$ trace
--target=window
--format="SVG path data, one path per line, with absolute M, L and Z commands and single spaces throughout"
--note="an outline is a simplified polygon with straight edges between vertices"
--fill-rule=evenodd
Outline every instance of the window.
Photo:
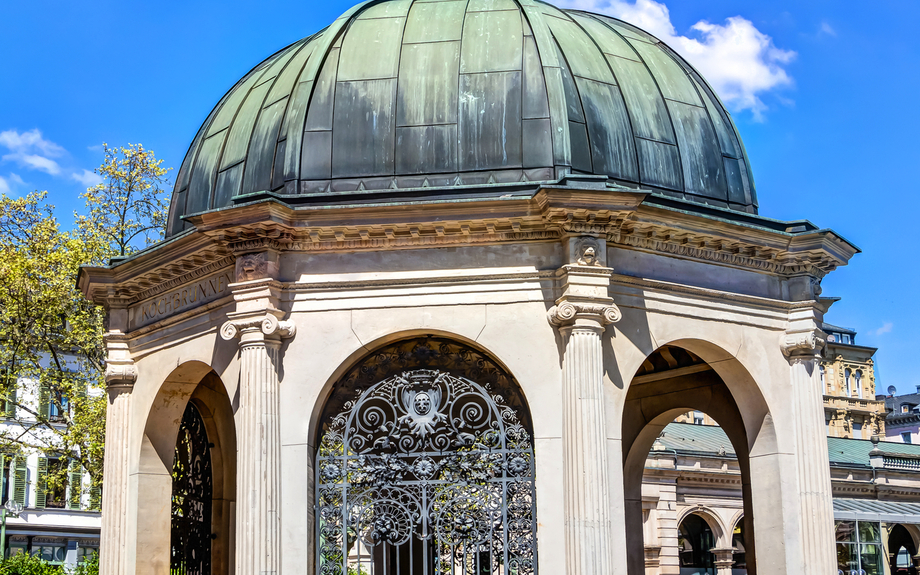
M 46 543 L 42 543 L 36 544 L 33 540 L 33 543 L 30 554 L 54 565 L 59 565 L 63 564 L 66 558 L 66 544 L 62 542 Z
M 856 439 L 864 439 L 863 430 L 863 422 L 853 422 L 853 437 Z
M 846 344 L 850 344 L 851 342 L 851 336 L 848 334 L 842 334 L 842 343 Z
M 847 397 L 852 397 L 851 378 L 851 371 L 848 367 L 845 371 L 845 388 Z
M 909 413 L 910 409 L 909 405 L 905 404 L 901 406 L 901 413 Z
M 859 521 L 836 521 L 836 532 L 838 569 L 846 573 L 854 572 L 869 575 L 879 575 L 883 574 L 882 565 L 881 528 L 880 523 Z
M 9 418 L 7 419 L 14 418 L 16 414 L 16 389 L 12 387 L 0 401 L 0 417 Z
M 863 399 L 863 391 L 861 383 L 862 375 L 861 371 L 857 370 L 854 375 L 855 379 L 855 384 L 857 389 L 858 397 Z
M 694 411 L 693 414 L 693 423 L 696 425 L 702 425 L 704 424 L 705 414 L 702 412 L 698 411 Z
M 911 444 L 912 443 L 911 438 L 911 433 L 909 432 L 902 432 L 900 435 L 903 443 L 907 444 Z
M 826 370 L 824 364 L 819 367 L 820 381 L 823 390 L 824 388 L 829 395 L 832 390 L 827 386 L 826 377 Z
M 66 487 L 60 479 L 64 468 L 64 463 L 59 459 L 52 459 L 40 457 L 38 463 L 38 467 L 35 508 L 64 508 L 66 504 Z M 53 480 L 48 482 L 50 476 Z

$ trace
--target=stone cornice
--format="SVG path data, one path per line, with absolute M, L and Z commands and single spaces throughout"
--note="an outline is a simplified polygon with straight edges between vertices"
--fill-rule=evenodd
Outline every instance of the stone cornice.
M 412 205 L 358 205 L 296 210 L 278 201 L 266 201 L 198 215 L 190 219 L 197 229 L 108 268 L 83 268 L 78 285 L 91 300 L 115 308 L 128 306 L 232 265 L 234 256 L 261 251 L 319 252 L 409 249 L 432 247 L 499 244 L 513 242 L 548 242 L 575 235 L 605 238 L 609 245 L 766 273 L 789 276 L 805 274 L 820 277 L 847 261 L 858 250 L 828 230 L 794 234 L 641 203 L 647 193 L 626 188 L 587 188 L 546 187 L 532 196 L 482 200 L 474 199 Z
M 192 233 L 166 243 L 158 249 L 149 249 L 134 257 L 108 268 L 96 267 L 81 268 L 78 284 L 85 296 L 93 302 L 110 307 L 126 307 L 140 301 L 156 296 L 234 265 L 234 258 L 229 249 L 201 234 Z
M 767 273 L 786 275 L 813 275 L 819 278 L 847 261 L 859 250 L 832 232 L 825 230 L 795 234 L 642 204 L 645 193 L 638 189 L 575 189 L 547 187 L 530 198 L 449 202 L 411 206 L 348 206 L 295 210 L 279 202 L 266 202 L 195 216 L 191 220 L 204 232 L 217 238 L 231 238 L 238 243 L 268 233 L 283 234 L 286 249 L 297 251 L 375 250 L 525 241 L 546 241 L 573 234 L 604 237 L 610 244 Z

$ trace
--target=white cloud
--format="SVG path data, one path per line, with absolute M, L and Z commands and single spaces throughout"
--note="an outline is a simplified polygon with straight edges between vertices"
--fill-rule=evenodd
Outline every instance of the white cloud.
M 776 48 L 771 37 L 758 30 L 752 22 L 740 16 L 728 17 L 723 24 L 715 24 L 702 20 L 691 26 L 692 36 L 678 34 L 670 19 L 669 10 L 665 4 L 651 0 L 561 0 L 560 4 L 567 7 L 608 14 L 628 22 L 651 33 L 688 60 L 712 86 L 726 105 L 735 110 L 750 110 L 756 119 L 761 119 L 766 106 L 760 97 L 769 91 L 793 84 L 784 67 L 795 58 L 796 52 Z
M 9 153 L 2 156 L 3 161 L 12 161 L 23 167 L 46 172 L 52 175 L 57 175 L 61 173 L 60 167 L 56 161 L 50 158 L 60 157 L 66 153 L 64 148 L 55 143 L 45 139 L 37 128 L 20 133 L 16 130 L 7 130 L 0 133 L 0 145 L 8 149 Z
M 835 37 L 837 36 L 837 32 L 830 24 L 826 22 L 822 22 L 819 29 L 819 34 L 824 34 Z
M 11 173 L 5 178 L 0 175 L 0 194 L 10 194 L 13 190 L 15 186 L 22 186 L 26 184 L 21 177 L 15 173 Z
M 75 173 L 71 174 L 71 178 L 81 183 L 87 187 L 92 187 L 102 182 L 103 180 L 99 175 L 92 171 L 84 169 L 83 168 L 82 173 Z
M 892 322 L 885 322 L 882 326 L 872 331 L 871 333 L 876 336 L 880 336 L 891 332 L 894 326 Z

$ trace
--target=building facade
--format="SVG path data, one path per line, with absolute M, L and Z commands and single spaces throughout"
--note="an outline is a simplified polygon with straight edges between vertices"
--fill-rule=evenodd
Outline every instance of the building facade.
M 89 476 L 76 462 L 64 457 L 50 457 L 36 450 L 24 448 L 15 453 L 0 454 L 0 506 L 14 500 L 22 510 L 18 515 L 6 514 L 3 547 L 5 556 L 18 553 L 27 553 L 38 556 L 52 564 L 73 568 L 85 557 L 98 552 L 101 524 L 101 493 L 92 486 Z M 61 402 L 48 401 L 46 391 L 35 382 L 22 379 L 14 392 L 2 402 L 3 411 L 0 415 L 0 432 L 6 437 L 17 437 L 32 445 L 48 443 L 41 438 L 48 435 L 43 422 L 50 421 L 54 425 L 65 425 L 64 418 L 57 410 L 68 407 L 66 399 Z M 65 486 L 51 488 L 46 481 L 48 474 L 66 470 L 67 481 Z M 60 418 L 61 423 L 53 423 Z
M 750 572 L 744 519 L 742 478 L 731 442 L 719 426 L 671 423 L 662 433 L 650 452 L 644 473 L 643 494 L 646 575 L 742 575 Z M 836 538 L 838 574 L 917 574 L 920 561 L 920 446 L 880 441 L 827 437 L 833 497 L 833 522 Z
M 887 412 L 885 402 L 876 398 L 875 374 L 873 358 L 877 348 L 856 345 L 856 330 L 825 324 L 821 327 L 828 334 L 825 358 L 820 364 L 820 376 L 825 388 L 824 402 L 828 436 L 845 438 L 868 439 L 874 435 L 884 437 Z
M 82 269 L 80 289 L 107 310 L 109 398 L 102 545 L 103 575 L 179 572 L 259 574 L 452 572 L 637 575 L 646 571 L 644 473 L 649 452 L 664 428 L 681 413 L 699 411 L 719 420 L 737 455 L 747 570 L 783 574 L 836 572 L 833 513 L 818 365 L 826 339 L 820 325 L 833 300 L 821 297 L 820 281 L 858 251 L 842 237 L 804 221 L 780 222 L 760 217 L 749 164 L 732 121 L 703 77 L 660 41 L 623 21 L 526 0 L 435 2 L 388 0 L 362 3 L 320 32 L 282 50 L 255 68 L 224 97 L 202 126 L 176 179 L 166 242 L 105 267 Z

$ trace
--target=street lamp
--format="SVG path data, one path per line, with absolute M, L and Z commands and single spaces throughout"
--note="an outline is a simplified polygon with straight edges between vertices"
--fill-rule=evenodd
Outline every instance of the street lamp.
M 8 499 L 0 510 L 0 543 L 5 547 L 0 552 L 4 557 L 6 550 L 6 522 L 7 516 L 18 517 L 23 509 L 23 505 L 14 499 Z

